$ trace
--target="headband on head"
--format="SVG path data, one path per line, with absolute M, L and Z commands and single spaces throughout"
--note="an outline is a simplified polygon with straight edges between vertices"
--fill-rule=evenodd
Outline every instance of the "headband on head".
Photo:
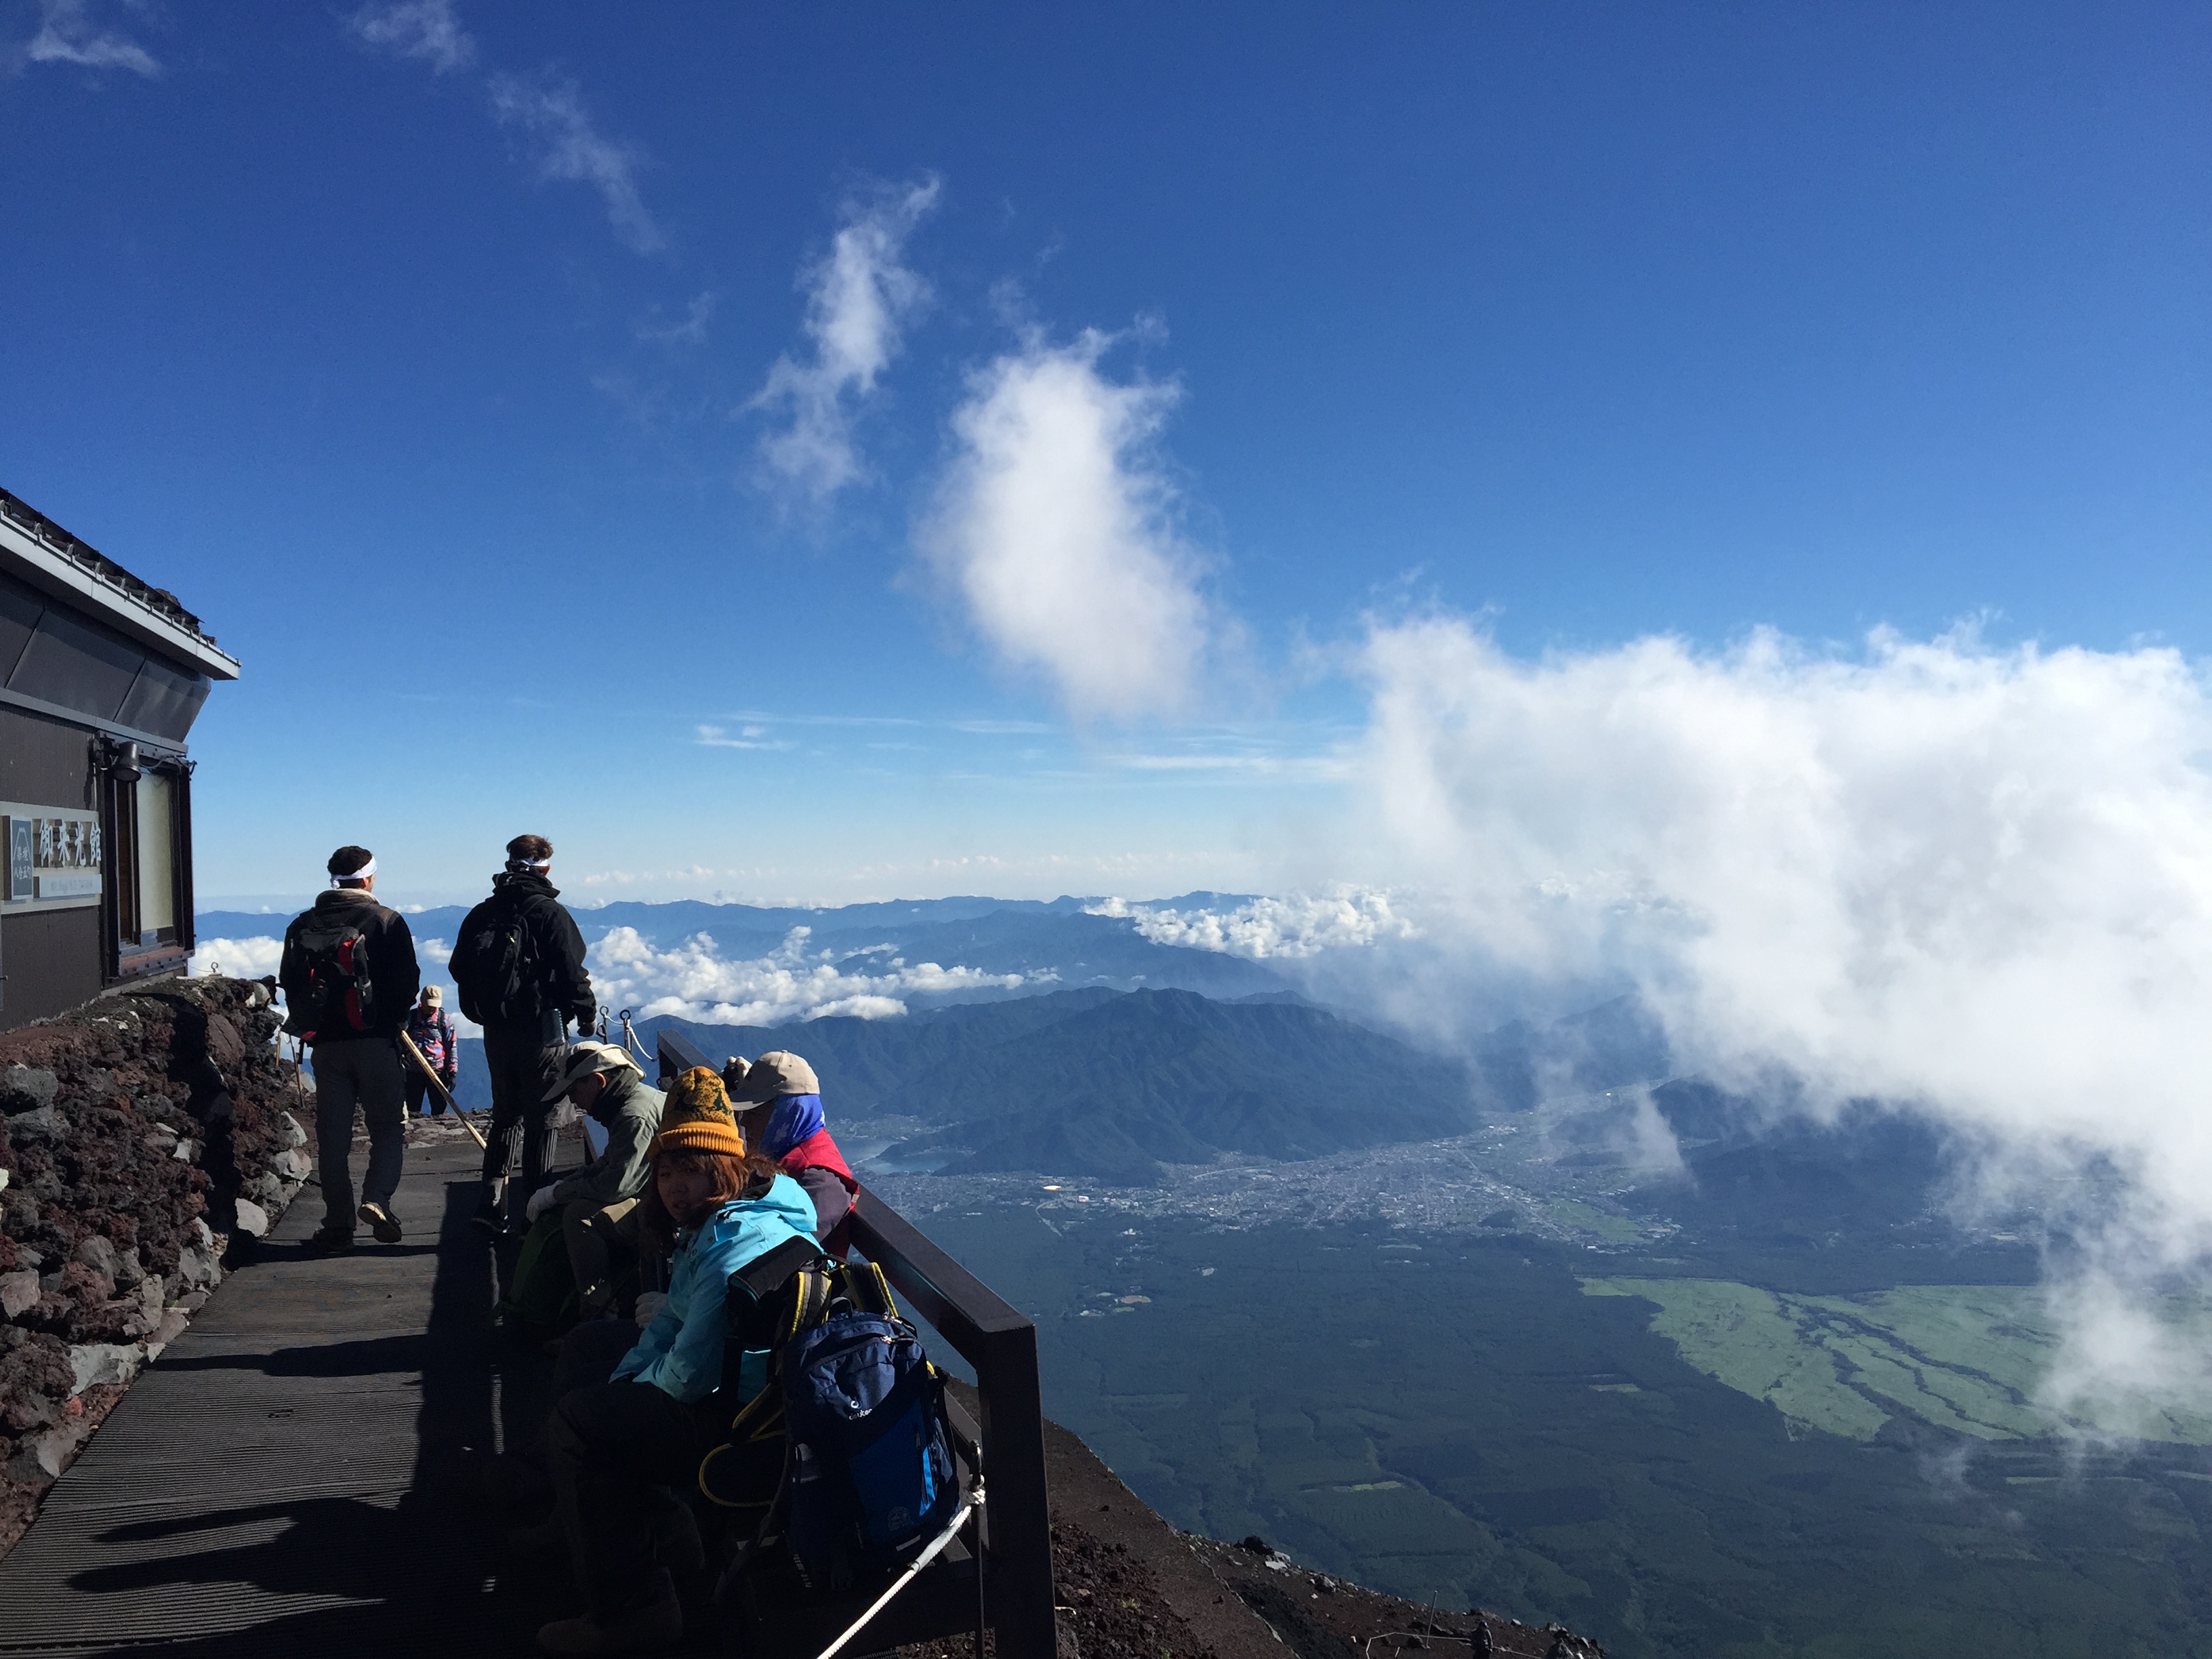
M 373 855 L 367 862 L 356 870 L 343 875 L 333 873 L 330 878 L 334 884 L 366 878 L 376 873 L 378 861 Z
M 530 870 L 541 872 L 549 869 L 552 861 L 550 858 L 537 860 L 517 857 L 507 860 L 507 867 L 511 871 Z

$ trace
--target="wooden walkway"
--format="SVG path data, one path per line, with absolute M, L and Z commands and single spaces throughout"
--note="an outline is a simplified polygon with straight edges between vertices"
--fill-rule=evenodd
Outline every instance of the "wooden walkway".
M 467 1220 L 478 1195 L 475 1146 L 450 1144 L 410 1147 L 394 1209 L 406 1232 L 399 1246 L 363 1242 L 350 1256 L 309 1261 L 298 1248 L 320 1219 L 319 1189 L 307 1186 L 251 1263 L 228 1278 L 191 1327 L 138 1381 L 49 1495 L 36 1525 L 0 1566 L 0 1656 L 86 1659 L 94 1655 L 378 1657 L 453 1654 L 489 1659 L 533 1652 L 537 1624 L 569 1610 L 562 1584 L 502 1571 L 501 1538 L 511 1517 L 483 1498 L 487 1458 L 543 1425 L 549 1364 L 495 1347 L 486 1328 L 495 1291 L 491 1255 Z

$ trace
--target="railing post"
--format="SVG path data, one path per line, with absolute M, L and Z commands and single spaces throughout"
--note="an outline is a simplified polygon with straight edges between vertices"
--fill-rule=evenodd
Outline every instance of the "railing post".
M 990 1526 L 987 1585 L 1001 1659 L 1054 1659 L 1056 1649 L 1048 1508 L 1035 1328 L 1025 1321 L 1023 1328 L 993 1334 L 987 1356 L 975 1361 L 977 1368 Z

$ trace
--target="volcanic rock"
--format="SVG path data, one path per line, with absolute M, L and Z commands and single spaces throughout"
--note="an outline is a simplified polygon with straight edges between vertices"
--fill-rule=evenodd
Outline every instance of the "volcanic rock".
M 0 1075 L 0 1109 L 10 1116 L 52 1104 L 56 1097 L 59 1082 L 53 1071 L 17 1064 L 9 1066 Z
M 21 1147 L 56 1146 L 68 1139 L 71 1126 L 50 1103 L 35 1109 L 10 1115 L 6 1121 L 6 1133 L 10 1145 Z
M 220 1277 L 226 1241 L 264 1234 L 295 1188 L 271 1163 L 307 1139 L 285 1106 L 300 1097 L 272 1045 L 276 1023 L 267 988 L 255 982 L 212 979 L 153 981 L 56 1018 L 0 1035 L 0 1553 L 7 1550 L 35 1514 L 37 1500 L 150 1354 L 177 1336 Z

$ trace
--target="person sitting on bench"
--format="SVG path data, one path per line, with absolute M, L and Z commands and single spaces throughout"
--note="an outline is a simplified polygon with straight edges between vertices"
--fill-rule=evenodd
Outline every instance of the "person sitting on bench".
M 550 1103 L 565 1097 L 607 1131 L 607 1144 L 598 1158 L 578 1172 L 541 1187 L 526 1206 L 526 1219 L 534 1223 L 547 1208 L 560 1206 L 562 1231 L 575 1286 L 580 1321 L 587 1322 L 616 1316 L 615 1249 L 632 1256 L 636 1252 L 641 1201 L 651 1179 L 651 1150 L 661 1125 L 665 1097 L 647 1084 L 634 1058 L 620 1046 L 586 1039 L 567 1049 L 558 1077 L 544 1098 Z
M 702 1554 L 695 1522 L 674 1491 L 689 1492 L 699 1465 L 746 1394 L 744 1380 L 712 1401 L 724 1382 L 726 1298 L 730 1275 L 765 1252 L 811 1237 L 814 1207 L 798 1183 L 747 1147 L 719 1076 L 696 1066 L 672 1085 L 652 1152 L 653 1183 L 641 1206 L 641 1238 L 673 1249 L 673 1270 L 666 1301 L 605 1383 L 574 1389 L 555 1405 L 547 1443 L 558 1520 L 589 1604 L 585 1616 L 551 1622 L 538 1631 L 538 1645 L 553 1655 L 614 1655 L 643 1651 L 681 1639 L 684 1622 L 673 1577 L 698 1570 Z
M 733 1060 L 723 1073 L 733 1103 L 742 1110 L 741 1127 L 750 1143 L 801 1184 L 816 1207 L 815 1237 L 833 1257 L 844 1257 L 849 1230 L 845 1224 L 855 1200 L 859 1184 L 827 1128 L 816 1073 L 802 1057 L 785 1051 L 770 1051 L 750 1064 Z M 737 1081 L 731 1078 L 742 1066 Z

